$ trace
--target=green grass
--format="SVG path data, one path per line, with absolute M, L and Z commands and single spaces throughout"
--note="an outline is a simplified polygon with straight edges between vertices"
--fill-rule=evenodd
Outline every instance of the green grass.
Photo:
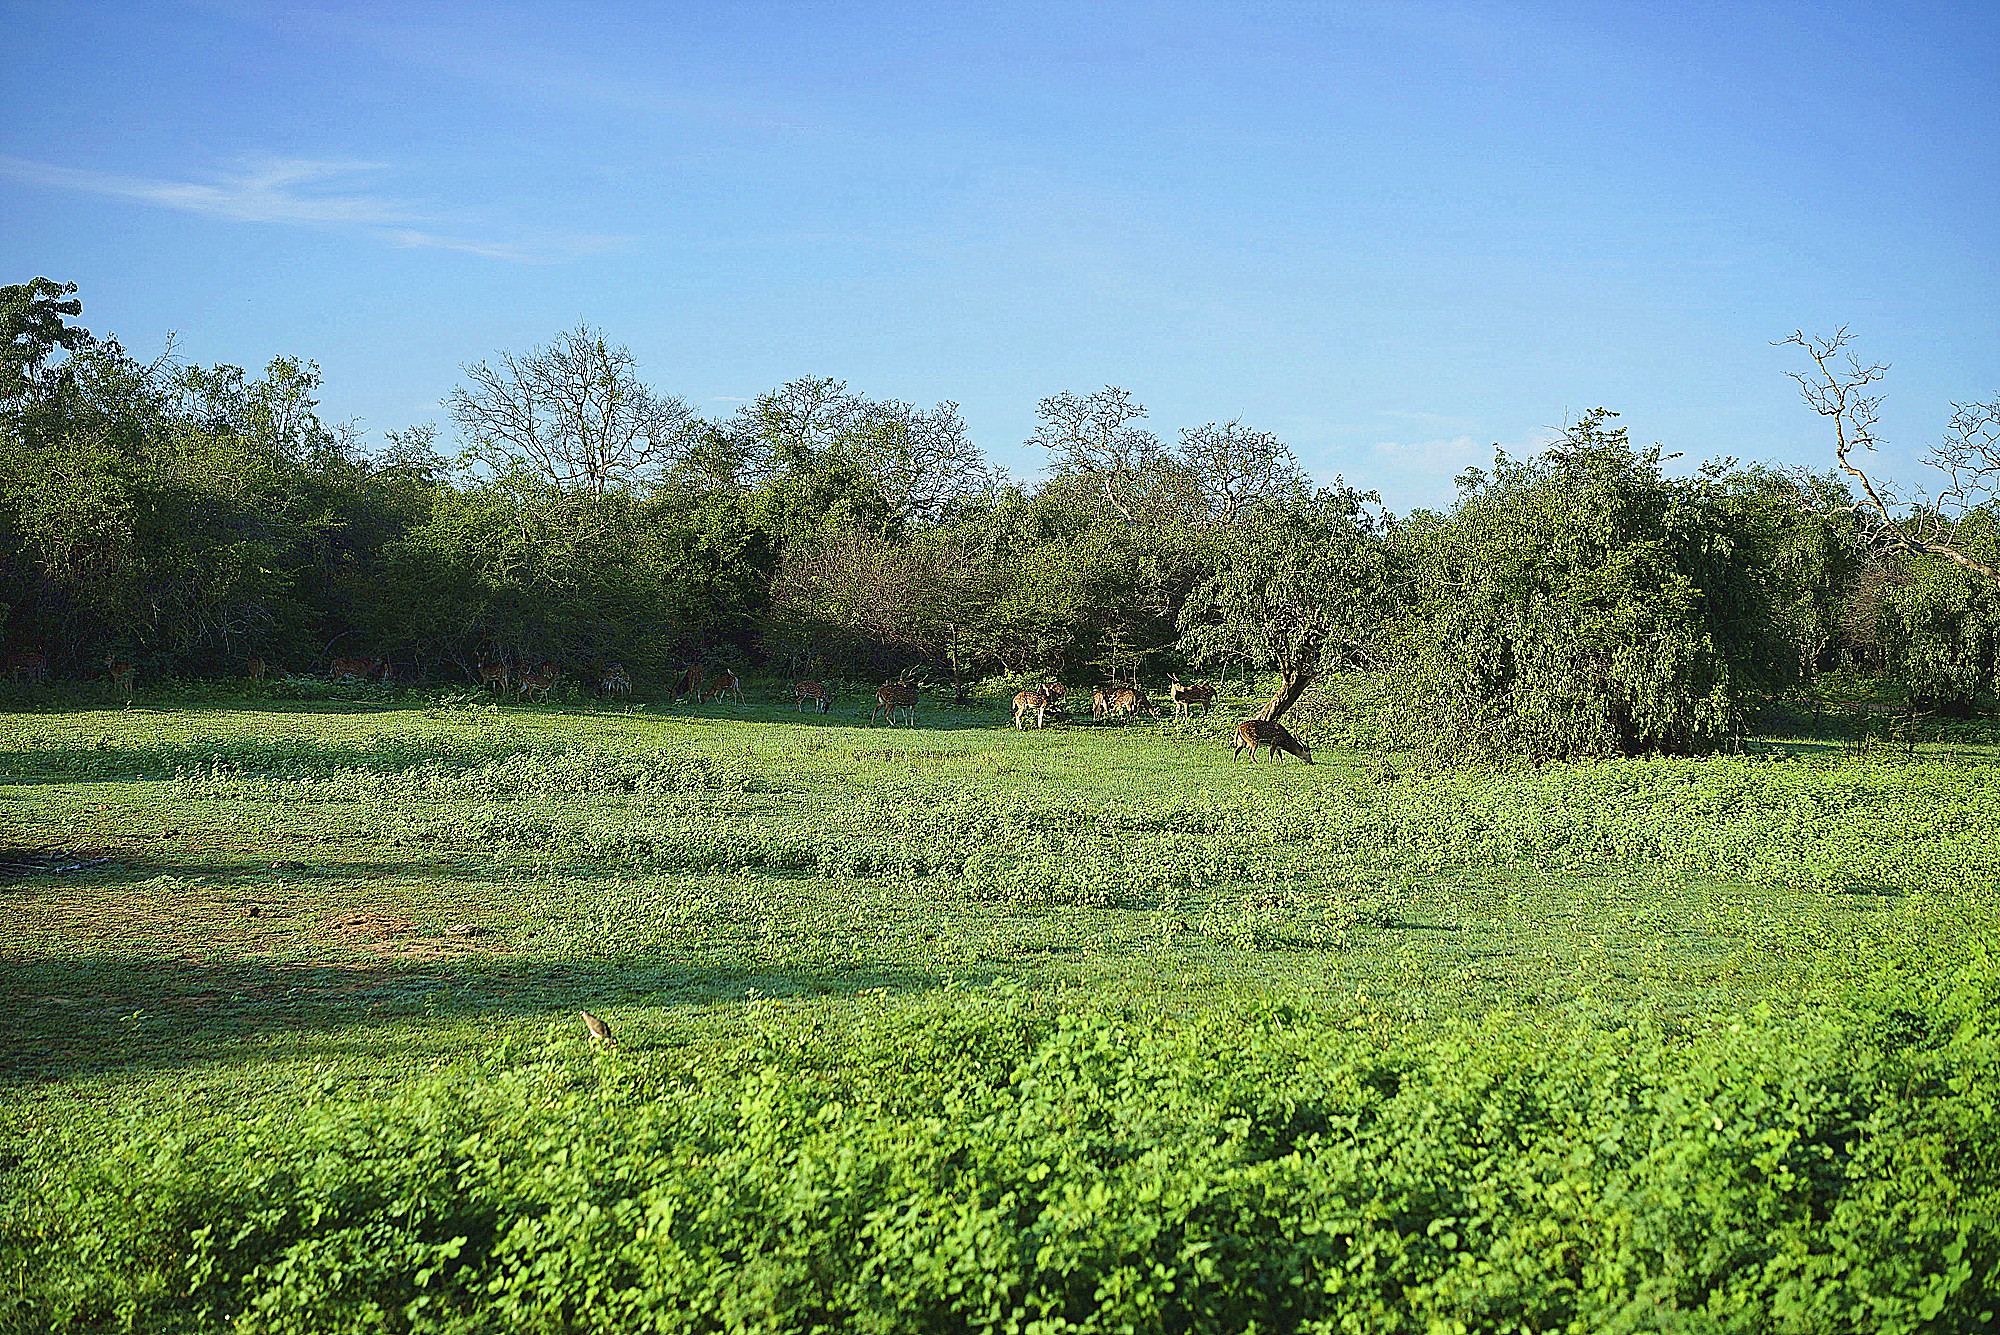
M 1281 1005 L 1385 1051 L 1456 1043 L 1485 1024 L 1521 1035 L 1645 1035 L 1659 1050 L 1722 1053 L 1744 1017 L 1828 1033 L 1821 1011 L 1901 980 L 1978 966 L 2000 922 L 2000 763 L 1963 739 L 1869 757 L 1807 738 L 1767 743 L 1753 756 L 1420 776 L 1378 758 L 1321 746 L 1316 764 L 1231 761 L 1226 735 L 1249 701 L 1224 702 L 1209 719 L 1012 729 L 998 710 L 920 710 L 918 728 L 867 727 L 855 695 L 824 717 L 757 700 L 743 707 L 490 707 L 467 698 L 209 701 L 0 714 L 1 897 L 0 1160 L 18 1189 L 3 1221 L 28 1237 L 61 1237 L 44 1192 L 70 1154 L 175 1133 L 209 1145 L 235 1127 L 282 1125 L 532 1069 L 598 1090 L 607 1055 L 589 1051 L 576 1010 L 603 1015 L 650 1098 L 688 1071 L 745 1071 L 745 1053 L 781 1050 L 803 1069 L 910 1049 L 925 1088 L 956 1087 L 938 1027 L 1020 1027 L 1020 1013 L 1105 1016 L 1137 1032 L 1207 1033 L 1226 1049 L 1240 1019 Z

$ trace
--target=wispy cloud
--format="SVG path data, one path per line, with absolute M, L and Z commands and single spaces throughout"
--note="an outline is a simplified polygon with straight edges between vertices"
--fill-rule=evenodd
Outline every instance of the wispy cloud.
M 1492 447 L 1467 434 L 1453 438 L 1407 443 L 1379 441 L 1371 447 L 1377 457 L 1401 469 L 1430 476 L 1456 476 L 1466 468 L 1490 464 Z
M 440 221 L 403 202 L 355 190 L 354 177 L 383 169 L 383 164 L 344 160 L 260 159 L 202 181 L 147 178 L 66 167 L 0 155 L 0 174 L 33 184 L 126 200 L 231 222 L 284 224 L 342 229 L 402 248 L 435 248 L 519 263 L 548 263 L 616 248 L 620 243 L 613 238 L 556 236 L 514 241 L 445 235 L 411 226 Z

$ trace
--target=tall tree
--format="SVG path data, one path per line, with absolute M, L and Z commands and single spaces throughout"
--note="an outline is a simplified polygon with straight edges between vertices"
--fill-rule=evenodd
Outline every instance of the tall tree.
M 1213 423 L 1182 430 L 1175 457 L 1201 515 L 1216 526 L 1229 527 L 1242 520 L 1259 507 L 1309 496 L 1311 487 L 1289 448 L 1277 436 L 1232 422 L 1219 426 Z
M 1717 744 L 1739 723 L 1745 698 L 1795 666 L 1773 629 L 1766 556 L 1734 498 L 1710 476 L 1681 481 L 1662 476 L 1660 448 L 1637 451 L 1602 408 L 1567 428 L 1561 441 L 1543 455 L 1521 463 L 1498 456 L 1492 475 L 1470 469 L 1449 516 L 1421 516 L 1401 529 L 1397 545 L 1407 604 L 1389 639 L 1391 719 L 1396 736 L 1439 759 L 1493 754 L 1559 761 L 1601 754 L 1690 751 Z
M 1374 493 L 1355 491 L 1339 482 L 1307 499 L 1269 506 L 1263 522 L 1234 530 L 1219 549 L 1214 570 L 1188 597 L 1181 611 L 1181 648 L 1196 663 L 1241 659 L 1280 672 L 1280 689 L 1257 716 L 1272 721 L 1283 715 L 1326 670 L 1372 663 L 1370 648 L 1386 610 L 1385 518 Z
M 1027 443 L 1049 450 L 1054 471 L 1082 477 L 1126 523 L 1137 522 L 1146 506 L 1144 495 L 1149 480 L 1164 460 L 1164 451 L 1154 434 L 1132 424 L 1145 416 L 1145 409 L 1121 388 L 1108 386 L 1086 397 L 1065 392 L 1043 399 L 1038 406 L 1039 425 Z
M 601 495 L 610 489 L 648 486 L 677 454 L 696 427 L 696 414 L 678 397 L 659 394 L 638 380 L 635 361 L 627 349 L 609 344 L 601 333 L 581 324 L 549 345 L 520 358 L 503 352 L 496 363 L 478 362 L 464 367 L 471 383 L 454 391 L 445 402 L 467 440 L 467 457 L 497 475 L 521 471 L 559 488 Z
M 1798 330 L 1780 343 L 1800 347 L 1813 364 L 1812 370 L 1792 373 L 1809 405 L 1834 426 L 1837 467 L 1857 484 L 1860 492 L 1843 508 L 1860 520 L 1862 541 L 1879 551 L 1942 558 L 1993 583 L 2000 584 L 2000 560 L 1979 551 L 1980 543 L 1966 538 L 1986 531 L 1977 522 L 1968 535 L 1965 522 L 2000 499 L 2000 397 L 1986 403 L 1956 403 L 1943 440 L 1926 452 L 1923 462 L 1940 477 L 1935 493 L 1919 488 L 1906 496 L 1865 462 L 1875 449 L 1881 395 L 1868 391 L 1888 373 L 1885 364 L 1865 364 L 1846 349 L 1852 338 L 1844 326 L 1829 337 L 1809 336 Z

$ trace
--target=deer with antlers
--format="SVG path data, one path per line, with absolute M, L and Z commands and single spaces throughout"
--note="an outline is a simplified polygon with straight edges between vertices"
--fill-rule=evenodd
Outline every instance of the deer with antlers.
M 1030 711 L 1034 711 L 1038 728 L 1044 727 L 1046 711 L 1053 705 L 1063 700 L 1065 696 L 1064 688 L 1057 682 L 1047 682 L 1035 688 L 1018 693 L 1013 699 L 1014 712 L 1012 721 L 1017 728 L 1024 728 L 1023 718 Z
M 1232 760 L 1239 758 L 1246 747 L 1254 764 L 1258 745 L 1265 746 L 1272 759 L 1282 750 L 1312 763 L 1311 748 L 1297 740 L 1285 727 L 1274 720 L 1253 718 L 1242 722 L 1236 730 Z
M 1176 676 L 1169 675 L 1169 692 L 1176 718 L 1189 718 L 1193 706 L 1200 705 L 1205 712 L 1213 706 L 1216 693 L 1213 687 L 1204 683 L 1181 683 Z
M 905 682 L 899 681 L 882 685 L 875 694 L 876 706 L 871 712 L 870 721 L 871 725 L 876 713 L 883 713 L 892 727 L 895 723 L 895 714 L 898 709 L 903 711 L 906 723 L 914 726 L 914 708 L 919 699 L 919 690 Z

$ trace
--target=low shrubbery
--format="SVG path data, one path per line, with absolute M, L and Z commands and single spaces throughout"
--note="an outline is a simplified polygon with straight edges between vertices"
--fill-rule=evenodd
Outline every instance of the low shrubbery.
M 1364 1007 L 1299 1009 L 1264 1001 L 1175 1015 L 1033 991 L 954 993 L 881 1005 L 849 1029 L 813 1026 L 779 1003 L 759 1003 L 760 1037 L 715 1057 L 649 1051 L 496 1053 L 482 1077 L 418 1080 L 379 1102 L 316 1101 L 246 1123 L 131 1127 L 24 1168 L 5 1258 L 11 1328 L 283 1331 L 1194 1330 L 1962 1331 L 1987 1327 L 2000 1274 L 2000 1165 L 1989 1132 L 2000 1120 L 2000 969 L 1983 959 L 1939 983 L 1907 982 L 1785 1018 L 1745 1014 L 1678 1041 L 1650 1028 L 1553 1031 L 1500 1017 L 1416 1041 Z

